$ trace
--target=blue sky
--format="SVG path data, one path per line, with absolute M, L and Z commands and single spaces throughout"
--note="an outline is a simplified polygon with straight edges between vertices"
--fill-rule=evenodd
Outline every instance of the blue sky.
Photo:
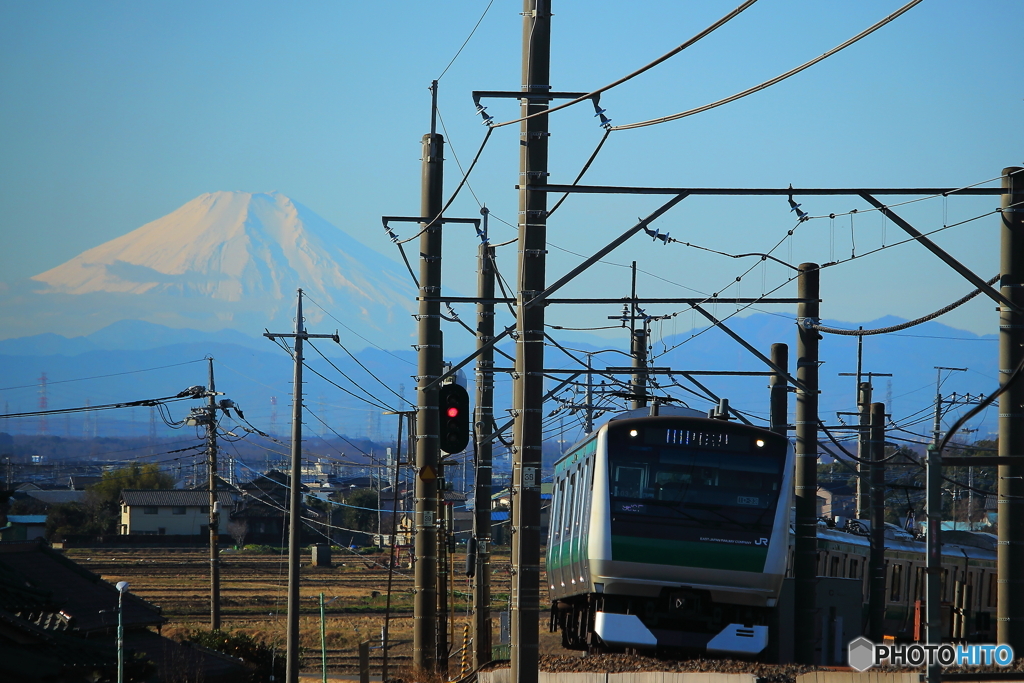
M 486 0 L 442 2 L 175 2 L 4 2 L 0 7 L 0 182 L 3 281 L 30 277 L 173 210 L 201 193 L 219 190 L 283 191 L 373 248 L 397 258 L 380 228 L 380 215 L 418 212 L 420 138 L 429 128 L 429 82 L 441 74 L 487 6 Z M 1024 164 L 1021 80 L 1014 70 L 1024 10 L 1020 0 L 926 1 L 866 39 L 792 79 L 733 104 L 673 123 L 613 134 L 585 180 L 594 184 L 695 186 L 962 186 L 997 177 L 1003 167 Z M 616 125 L 667 114 L 710 102 L 766 80 L 835 46 L 901 6 L 900 0 L 849 2 L 762 0 L 722 29 L 653 71 L 604 95 L 601 102 Z M 556 89 L 585 91 L 608 83 L 683 42 L 737 5 L 739 1 L 625 3 L 554 2 L 552 84 Z M 966 294 L 972 287 L 921 248 L 908 244 L 828 270 L 823 273 L 823 316 L 856 323 L 891 314 L 914 319 Z M 440 81 L 439 106 L 449 141 L 446 188 L 451 188 L 483 137 L 470 94 L 473 89 L 519 89 L 521 4 L 495 0 L 472 40 Z M 640 293 L 666 297 L 720 291 L 750 264 L 687 248 L 634 240 L 564 292 L 628 294 L 630 260 L 641 262 Z M 727 252 L 768 249 L 794 224 L 784 199 L 689 198 L 657 225 L 677 238 Z M 549 281 L 633 223 L 658 205 L 658 198 L 576 196 L 550 220 Z M 807 222 L 776 254 L 792 262 L 833 260 L 862 253 L 900 235 L 875 212 Z M 518 129 L 512 125 L 495 132 L 470 183 L 448 215 L 477 216 L 479 199 L 499 218 L 515 224 Z M 585 103 L 551 117 L 551 181 L 570 183 L 601 136 L 591 106 Z M 991 216 L 938 234 L 934 239 L 987 279 L 998 271 L 997 218 Z M 903 207 L 900 212 L 924 232 L 989 212 L 998 204 L 994 198 L 936 198 Z M 465 293 L 473 291 L 475 240 L 455 227 L 446 239 L 445 281 Z M 993 303 L 980 297 L 942 321 L 980 334 L 996 331 Z M 867 208 L 859 198 L 803 198 L 803 208 L 815 216 Z M 785 268 L 768 266 L 729 291 L 751 296 L 784 281 Z M 549 321 L 581 325 L 606 324 L 607 310 L 549 312 Z M 488 108 L 499 121 L 516 116 L 515 102 L 503 101 Z M 496 240 L 513 238 L 513 229 L 493 222 Z M 516 257 L 511 245 L 503 258 L 510 277 Z

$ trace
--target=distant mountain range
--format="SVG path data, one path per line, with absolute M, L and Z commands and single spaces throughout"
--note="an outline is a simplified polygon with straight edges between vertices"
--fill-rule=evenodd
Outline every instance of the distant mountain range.
M 207 368 L 200 360 L 209 354 L 216 359 L 217 387 L 242 407 L 248 420 L 261 430 L 286 433 L 290 418 L 292 361 L 268 340 L 228 330 L 213 333 L 171 328 L 140 321 L 122 321 L 89 335 L 69 339 L 53 333 L 0 341 L 0 399 L 8 412 L 31 411 L 39 405 L 41 373 L 47 373 L 47 402 L 52 409 L 171 395 L 192 384 L 206 384 Z M 968 372 L 951 373 L 942 386 L 943 396 L 988 393 L 996 388 L 997 344 L 995 335 L 979 336 L 931 321 L 901 333 L 865 338 L 863 371 L 894 375 L 874 378 L 874 401 L 888 403 L 894 420 L 908 431 L 891 435 L 911 439 L 930 432 L 937 366 L 970 368 Z M 308 435 L 338 433 L 375 439 L 394 433 L 394 418 L 380 416 L 383 409 L 408 408 L 415 395 L 416 358 L 413 349 L 366 348 L 350 355 L 326 339 L 306 351 L 308 369 L 304 381 L 307 431 Z M 766 370 L 759 360 L 716 329 L 691 338 L 689 332 L 657 342 L 652 350 L 652 365 L 683 370 Z M 850 423 L 854 418 L 837 414 L 855 409 L 855 378 L 839 375 L 856 371 L 856 338 L 826 335 L 822 342 L 820 413 L 826 424 Z M 700 382 L 738 408 L 749 412 L 755 420 L 767 417 L 768 377 L 698 377 Z M 795 368 L 795 324 L 777 315 L 758 314 L 729 321 L 729 326 L 766 355 L 775 341 L 790 344 L 790 370 Z M 80 435 L 91 429 L 93 433 L 144 434 L 149 418 L 149 409 L 134 409 L 138 414 L 130 419 L 115 411 L 93 417 L 91 425 L 78 418 L 49 418 L 49 433 Z M 651 394 L 679 396 L 695 409 L 706 410 L 711 402 L 696 395 L 702 391 L 679 375 L 659 376 Z M 610 348 L 607 340 L 577 334 L 568 353 L 581 360 L 587 352 Z M 503 422 L 510 406 L 510 380 L 499 375 L 495 395 L 496 418 Z M 577 425 L 580 413 L 566 407 L 546 421 L 548 434 Z M 970 423 L 978 439 L 995 430 L 995 407 Z M 581 368 L 571 356 L 551 348 L 544 363 L 548 367 Z M 0 431 L 33 432 L 39 428 L 36 419 L 25 418 L 0 426 Z M 628 364 L 615 353 L 594 356 L 594 369 Z M 898 320 L 887 318 L 863 324 L 866 329 L 891 325 Z M 620 399 L 604 398 L 607 406 L 623 405 Z M 851 328 L 857 325 L 828 321 L 831 326 Z M 180 419 L 185 403 L 171 410 Z M 545 408 L 546 414 L 557 407 L 554 401 Z M 948 425 L 963 409 L 951 412 Z M 511 354 L 515 350 L 509 345 L 500 348 Z M 573 402 L 570 392 L 559 397 Z M 603 379 L 595 375 L 598 390 Z
M 304 381 L 307 433 L 312 436 L 333 432 L 376 439 L 394 431 L 394 419 L 380 412 L 415 404 L 414 306 L 416 293 L 404 267 L 366 247 L 307 208 L 279 193 L 215 192 L 198 197 L 172 213 L 26 281 L 0 285 L 0 357 L 0 398 L 3 414 L 32 411 L 45 402 L 51 409 L 170 396 L 190 385 L 207 383 L 206 355 L 216 358 L 217 388 L 238 403 L 256 428 L 284 434 L 289 421 L 292 371 L 289 355 L 259 334 L 262 330 L 289 331 L 293 326 L 295 290 L 302 287 L 311 300 L 304 310 L 308 327 L 319 332 L 339 331 L 345 350 L 324 339 L 311 345 L 306 355 L 309 368 Z M 965 367 L 969 372 L 953 374 L 943 385 L 943 393 L 988 393 L 997 386 L 997 339 L 930 322 L 896 334 L 865 337 L 863 370 L 894 375 L 875 378 L 875 399 L 887 403 L 905 438 L 929 432 L 936 377 L 934 366 Z M 714 329 L 692 337 L 690 331 L 654 341 L 651 365 L 684 370 L 765 370 L 761 363 L 722 332 Z M 828 425 L 853 419 L 840 413 L 854 408 L 855 379 L 839 375 L 856 371 L 856 338 L 826 334 L 821 345 L 821 416 Z M 143 435 L 158 415 L 146 408 L 50 418 L 7 420 L 0 430 L 74 435 L 112 433 Z M 757 314 L 727 322 L 736 332 L 767 355 L 772 342 L 791 344 L 791 368 L 795 368 L 795 324 L 787 315 Z M 767 417 L 767 377 L 704 377 L 698 381 L 756 419 Z M 617 344 L 581 332 L 566 333 L 572 350 L 549 349 L 545 364 L 549 368 L 578 368 L 584 354 Z M 651 393 L 679 396 L 695 408 L 708 409 L 702 390 L 679 375 L 659 375 Z M 577 424 L 579 413 L 567 405 L 547 420 L 548 435 Z M 452 361 L 473 344 L 471 335 L 454 330 L 445 340 Z M 500 422 L 508 413 L 511 381 L 500 376 L 494 403 Z M 971 423 L 982 435 L 995 430 L 994 408 Z M 619 354 L 594 355 L 594 368 L 630 364 Z M 896 318 L 861 323 L 868 329 L 892 325 Z M 180 420 L 187 404 L 174 404 L 170 417 Z M 828 322 L 835 327 L 856 328 L 858 323 Z M 626 348 L 625 331 L 616 346 Z M 610 407 L 623 401 L 605 397 Z

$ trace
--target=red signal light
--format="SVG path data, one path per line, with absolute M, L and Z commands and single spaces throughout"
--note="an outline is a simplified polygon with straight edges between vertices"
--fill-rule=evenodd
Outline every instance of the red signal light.
M 454 418 L 459 415 L 459 411 L 457 407 L 449 407 L 447 410 L 447 416 L 450 418 Z

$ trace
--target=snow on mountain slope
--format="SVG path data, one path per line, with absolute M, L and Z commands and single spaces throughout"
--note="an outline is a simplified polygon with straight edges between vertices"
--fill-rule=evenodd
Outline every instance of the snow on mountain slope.
M 300 287 L 337 317 L 362 322 L 377 330 L 409 325 L 415 293 L 406 273 L 393 261 L 364 246 L 304 206 L 279 193 L 216 192 L 201 195 L 170 214 L 83 253 L 63 264 L 31 278 L 45 285 L 40 294 L 82 296 L 92 304 L 102 292 L 122 302 L 125 295 L 136 295 L 155 304 L 153 322 L 174 318 L 172 312 L 159 313 L 174 301 L 204 317 L 214 316 L 223 323 L 239 323 L 238 314 L 262 312 L 267 323 L 293 309 L 295 290 Z

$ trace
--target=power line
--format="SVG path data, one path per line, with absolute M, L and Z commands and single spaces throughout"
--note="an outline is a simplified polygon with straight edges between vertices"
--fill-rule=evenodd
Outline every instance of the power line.
M 152 371 L 170 368 L 201 362 L 205 362 L 204 358 L 195 360 L 155 367 L 101 375 L 95 376 L 56 381 L 48 380 L 46 385 L 52 385 L 105 378 Z M 39 387 L 38 383 L 34 384 L 14 386 L 0 388 L 0 391 Z
M 475 33 L 486 16 L 493 3 L 494 0 L 490 0 L 484 10 L 480 17 L 461 46 L 448 64 L 437 78 L 436 81 L 440 81 L 441 79 L 458 58 Z
M 313 304 L 325 314 L 341 326 L 375 348 L 398 360 L 407 364 L 415 366 L 416 364 L 406 359 L 400 357 L 367 339 L 346 325 L 314 300 L 310 298 L 308 294 L 304 292 L 304 300 L 308 301 Z
M 757 0 L 747 0 L 741 5 L 682 44 L 653 61 L 631 73 L 609 84 L 561 105 L 525 117 L 490 125 L 494 128 L 510 125 L 542 114 L 546 115 L 596 97 L 605 92 L 622 84 L 660 64 L 686 49 L 716 30 L 751 6 Z
M 310 341 L 309 346 L 339 373 L 366 394 L 373 400 L 383 403 L 359 384 L 351 378 L 339 368 L 329 359 Z M 345 347 L 338 342 L 338 345 L 352 358 L 359 364 L 361 368 L 365 371 L 379 383 L 401 399 L 402 397 L 392 390 L 357 360 Z
M 0 419 L 59 414 L 66 414 L 78 412 L 86 412 L 131 407 L 147 407 L 158 406 L 165 402 L 181 400 L 191 400 L 197 398 L 191 395 L 185 396 L 178 395 L 159 398 L 109 404 L 103 404 L 70 408 L 39 411 L 4 414 L 0 415 Z
M 923 0 L 912 0 L 898 10 L 850 39 L 817 57 L 787 72 L 753 87 L 712 103 L 671 115 L 634 123 L 617 126 L 613 126 L 611 130 L 626 130 L 650 126 L 676 120 L 709 110 L 737 100 L 776 84 L 808 68 L 850 46 L 889 23 L 921 2 Z

